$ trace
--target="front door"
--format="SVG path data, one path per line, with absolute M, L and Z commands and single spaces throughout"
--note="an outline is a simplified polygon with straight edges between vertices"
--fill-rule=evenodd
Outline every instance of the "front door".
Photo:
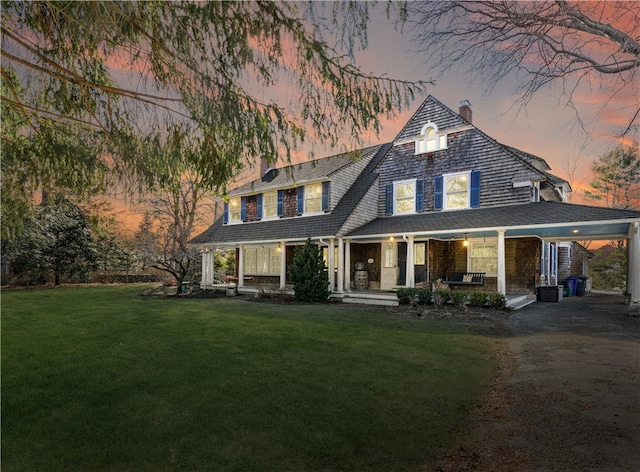
M 382 244 L 382 251 L 381 260 L 382 262 L 380 290 L 391 290 L 397 286 L 397 276 L 398 272 L 397 263 L 397 243 L 394 241 L 384 241 Z

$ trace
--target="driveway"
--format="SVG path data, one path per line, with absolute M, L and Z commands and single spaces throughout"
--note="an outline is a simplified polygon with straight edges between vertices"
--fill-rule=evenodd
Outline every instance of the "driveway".
M 640 471 L 640 318 L 629 318 L 621 296 L 591 295 L 568 298 L 559 303 L 535 303 L 516 312 L 508 319 L 513 336 L 495 340 L 500 369 L 463 442 L 458 449 L 450 454 L 438 470 L 519 471 Z

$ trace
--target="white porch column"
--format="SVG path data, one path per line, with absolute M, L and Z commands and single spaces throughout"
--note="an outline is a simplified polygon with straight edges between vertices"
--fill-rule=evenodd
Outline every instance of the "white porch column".
M 558 252 L 559 242 L 555 241 L 557 242 L 550 243 L 550 273 L 553 277 L 553 283 L 550 283 L 550 285 L 560 285 L 558 270 Z
M 214 253 L 211 249 L 206 249 L 202 254 L 202 284 L 204 289 L 208 286 L 212 286 L 214 281 Z
M 415 268 L 414 245 L 414 235 L 409 235 L 411 236 L 406 237 L 407 251 L 406 263 L 405 278 L 405 286 L 411 288 L 415 287 Z
M 335 238 L 330 238 L 328 248 L 328 277 L 329 291 L 332 292 L 335 290 L 335 254 L 334 256 L 335 248 Z
M 286 289 L 286 242 L 281 240 L 280 245 L 280 282 L 279 289 Z
M 238 268 L 238 283 L 237 285 L 239 288 L 244 287 L 244 245 L 240 243 L 239 247 Z
M 501 295 L 506 295 L 506 262 L 505 239 L 505 230 L 498 230 L 498 238 L 497 255 L 498 259 L 497 270 L 497 290 Z
M 345 273 L 344 264 L 344 242 L 342 237 L 338 237 L 338 259 L 337 282 L 337 293 L 344 293 L 344 271 Z
M 350 292 L 351 290 L 350 267 L 351 269 L 350 254 L 350 240 L 345 240 L 345 265 L 344 284 L 344 288 L 346 292 Z
M 207 284 L 208 259 L 208 254 L 206 250 L 201 253 L 202 267 L 202 272 L 201 283 L 200 281 L 201 288 L 205 289 Z
M 629 305 L 629 316 L 640 316 L 640 222 L 634 222 L 630 227 L 628 242 L 628 248 L 627 252 L 628 258 L 627 291 L 630 296 Z

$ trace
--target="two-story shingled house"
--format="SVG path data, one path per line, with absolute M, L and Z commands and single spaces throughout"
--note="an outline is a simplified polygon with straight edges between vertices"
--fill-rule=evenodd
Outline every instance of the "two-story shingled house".
M 550 168 L 543 159 L 497 142 L 472 124 L 470 103 L 463 101 L 457 114 L 430 95 L 392 142 L 360 150 L 357 158 L 348 153 L 267 171 L 260 179 L 230 191 L 223 216 L 194 240 L 203 250 L 203 285 L 211 285 L 213 278 L 212 248 L 236 247 L 238 290 L 269 286 L 287 288 L 287 268 L 292 260 L 295 247 L 310 238 L 324 248 L 332 296 L 348 301 L 353 288 L 384 291 L 440 280 L 455 280 L 468 289 L 480 288 L 505 294 L 534 294 L 537 286 L 558 284 L 558 247 L 563 241 L 629 239 L 629 265 L 628 288 L 633 304 L 640 304 L 640 212 L 567 204 L 568 182 L 549 173 Z M 481 279 L 471 277 L 471 273 L 483 274 Z

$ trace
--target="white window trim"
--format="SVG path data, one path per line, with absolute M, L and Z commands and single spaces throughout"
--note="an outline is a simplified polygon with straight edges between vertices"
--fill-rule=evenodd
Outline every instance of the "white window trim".
M 411 179 L 407 180 L 393 182 L 393 215 L 410 215 L 416 213 L 415 209 L 416 195 L 416 183 L 417 179 Z M 398 213 L 397 206 L 397 186 L 405 184 L 412 184 L 414 189 L 413 204 L 413 210 L 410 212 Z
M 449 210 L 451 211 L 468 209 L 472 207 L 470 206 L 471 190 L 471 171 L 466 171 L 464 172 L 460 172 L 444 174 L 442 175 L 443 181 L 442 179 L 443 203 L 443 210 Z M 464 207 L 449 208 L 448 203 L 446 186 L 448 178 L 462 176 L 467 175 L 467 193 L 466 206 Z
M 278 215 L 278 190 L 273 191 L 263 192 L 262 203 L 262 214 L 261 216 L 262 220 L 272 220 L 280 218 Z M 274 194 L 275 196 L 275 202 L 276 214 L 273 216 L 267 216 L 266 213 L 267 206 L 266 205 L 266 195 L 268 195 L 269 194 Z
M 267 276 L 275 276 L 280 274 L 280 247 L 276 245 L 277 246 L 257 246 L 245 247 L 244 268 L 244 275 Z M 258 255 L 258 251 L 268 251 L 267 259 L 269 267 L 267 272 L 261 272 L 258 263 L 259 259 Z M 250 258 L 246 256 L 252 251 L 255 255 L 255 270 L 248 270 L 247 264 Z M 273 258 L 276 258 L 277 253 L 277 263 L 274 262 L 274 268 L 271 263 Z
M 322 182 L 314 182 L 316 183 L 311 183 L 304 185 L 304 210 L 303 215 L 314 215 L 325 214 L 322 210 L 322 189 L 323 185 Z M 308 194 L 307 189 L 313 186 L 319 186 L 320 190 L 320 194 L 319 198 L 320 202 L 320 209 L 317 211 L 308 211 L 307 206 L 307 196 Z
M 228 219 L 227 224 L 240 224 L 243 222 L 242 219 L 242 197 L 231 197 L 228 201 Z M 238 210 L 240 217 L 238 220 L 232 220 L 232 200 L 237 200 L 238 204 Z
M 481 239 L 469 239 L 469 245 L 467 248 L 467 266 L 470 273 L 475 271 L 472 266 L 472 262 L 473 256 L 472 258 L 473 248 L 474 244 L 485 244 L 487 243 L 493 245 L 498 246 L 498 238 L 485 238 Z M 484 275 L 488 276 L 493 277 L 497 276 L 497 272 L 495 273 L 488 273 L 488 272 Z M 496 262 L 497 260 L 497 253 L 496 255 Z
M 531 198 L 532 202 L 540 202 L 540 182 L 532 182 L 531 194 Z
M 415 155 L 424 154 L 443 150 L 448 148 L 447 134 L 443 132 L 439 132 L 436 124 L 430 121 L 429 121 L 422 127 L 419 138 L 415 140 Z M 428 129 L 432 129 L 435 133 L 435 148 L 430 150 L 427 149 L 427 145 L 426 134 Z

